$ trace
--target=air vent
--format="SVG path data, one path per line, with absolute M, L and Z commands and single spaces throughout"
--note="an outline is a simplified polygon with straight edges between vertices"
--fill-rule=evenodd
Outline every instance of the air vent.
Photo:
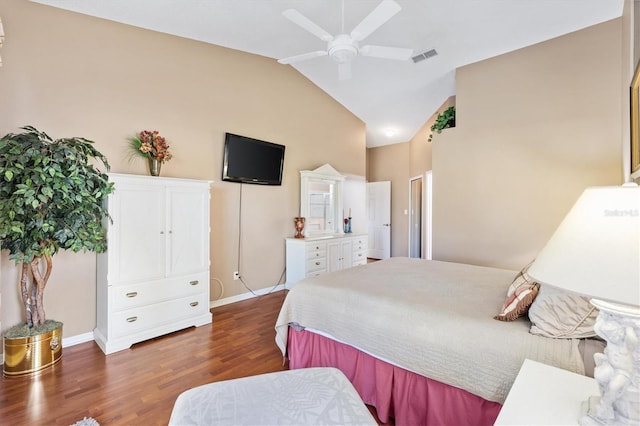
M 413 62 L 416 63 L 420 62 L 427 59 L 437 55 L 437 53 L 435 49 L 431 49 L 431 50 L 426 51 L 412 57 Z

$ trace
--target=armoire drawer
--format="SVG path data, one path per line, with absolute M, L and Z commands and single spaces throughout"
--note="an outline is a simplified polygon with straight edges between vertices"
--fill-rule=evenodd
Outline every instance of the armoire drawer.
M 110 318 L 111 326 L 111 334 L 110 338 L 116 338 L 143 331 L 185 318 L 205 314 L 209 309 L 209 301 L 206 293 L 202 293 L 171 300 L 150 305 L 137 307 L 123 311 L 116 312 L 112 313 Z
M 117 311 L 124 310 L 139 306 L 143 306 L 159 302 L 178 298 L 189 295 L 207 292 L 209 283 L 208 272 L 198 274 L 194 275 L 155 281 L 133 284 L 122 286 L 112 286 L 108 288 L 111 311 Z

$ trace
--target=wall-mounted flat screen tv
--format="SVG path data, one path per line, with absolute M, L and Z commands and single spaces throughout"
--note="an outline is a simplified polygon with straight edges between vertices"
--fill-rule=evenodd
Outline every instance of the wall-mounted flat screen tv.
M 226 133 L 223 159 L 222 180 L 243 183 L 267 185 L 281 185 L 282 179 L 284 160 L 285 146 L 230 133 Z

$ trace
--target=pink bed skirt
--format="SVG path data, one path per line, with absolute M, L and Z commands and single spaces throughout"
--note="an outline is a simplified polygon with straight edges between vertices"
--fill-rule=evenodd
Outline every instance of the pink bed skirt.
M 314 367 L 331 366 L 340 369 L 350 380 L 366 404 L 376 407 L 379 420 L 386 423 L 391 416 L 397 425 L 493 425 L 501 409 L 501 405 L 462 390 L 408 371 L 377 359 L 348 345 L 339 343 L 326 337 L 307 331 L 297 331 L 290 327 L 288 342 L 289 367 L 292 369 Z

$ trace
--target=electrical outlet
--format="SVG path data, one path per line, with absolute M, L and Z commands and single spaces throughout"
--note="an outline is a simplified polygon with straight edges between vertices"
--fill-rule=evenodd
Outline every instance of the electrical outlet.
M 236 271 L 233 274 L 233 278 L 234 280 L 238 280 L 240 277 L 239 273 L 240 272 Z

